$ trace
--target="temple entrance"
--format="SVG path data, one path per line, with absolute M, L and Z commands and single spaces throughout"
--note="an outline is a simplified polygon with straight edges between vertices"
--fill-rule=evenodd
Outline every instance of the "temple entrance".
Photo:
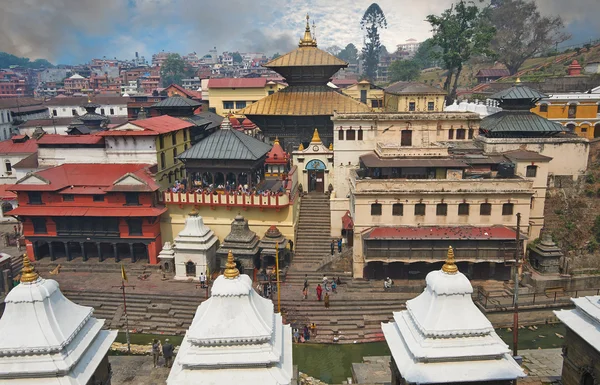
M 310 170 L 309 173 L 309 192 L 315 192 L 324 193 L 324 171 L 314 170 Z
M 195 277 L 196 275 L 196 266 L 192 261 L 188 261 L 185 266 L 186 270 L 186 276 L 191 277 Z

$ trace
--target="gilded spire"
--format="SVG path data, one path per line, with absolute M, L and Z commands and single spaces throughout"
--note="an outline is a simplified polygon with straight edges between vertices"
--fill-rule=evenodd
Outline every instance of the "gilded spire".
M 299 148 L 298 146 L 298 151 L 303 151 L 304 149 L 303 143 L 300 143 Z
M 21 271 L 21 277 L 20 282 L 23 283 L 28 283 L 35 282 L 39 277 L 38 273 L 36 272 L 34 268 L 30 263 L 29 259 L 25 253 L 23 256 L 23 267 Z
M 321 140 L 317 129 L 315 128 L 312 139 L 311 138 L 311 143 L 321 143 Z
M 329 146 L 329 150 L 332 151 L 333 151 L 333 143 L 331 142 Z
M 445 263 L 442 268 L 442 271 L 446 273 L 447 274 L 455 274 L 459 271 L 455 263 L 454 253 L 452 247 L 453 246 L 449 246 L 447 254 L 447 258 Z
M 520 84 L 521 83 L 521 79 L 519 78 L 517 78 L 515 82 L 516 84 Z
M 317 45 L 316 40 L 312 38 L 311 31 L 309 21 L 309 16 L 307 13 L 306 18 L 306 25 L 305 32 L 303 37 L 300 41 L 299 43 L 299 47 L 316 47 Z
M 225 278 L 229 279 L 233 279 L 238 277 L 240 275 L 239 270 L 238 270 L 234 261 L 234 257 L 232 251 L 233 250 L 229 250 L 226 266 L 224 273 Z
M 280 145 L 280 142 L 277 136 L 274 141 L 274 146 L 276 145 Z

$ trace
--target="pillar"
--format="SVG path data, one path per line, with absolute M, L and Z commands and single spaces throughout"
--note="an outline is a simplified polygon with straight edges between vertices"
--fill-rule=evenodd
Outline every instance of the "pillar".
M 30 241 L 26 240 L 25 241 L 25 245 L 27 254 L 30 261 L 34 261 L 39 258 L 39 256 L 35 254 L 33 245 Z
M 159 235 L 155 241 L 151 242 L 147 245 L 147 254 L 148 260 L 151 265 L 157 265 L 158 263 L 158 255 L 159 253 L 162 249 L 161 237 Z
M 36 241 L 35 241 L 33 242 L 32 243 L 33 251 L 34 255 L 34 259 L 40 259 L 38 247 L 38 245 Z
M 489 279 L 493 279 L 493 278 L 495 275 L 496 263 L 492 262 L 490 262 L 489 265 Z
M 115 258 L 115 262 L 119 262 L 120 260 L 118 256 L 117 245 L 118 244 L 114 243 L 112 244 L 114 257 Z
M 49 252 L 50 257 L 51 261 L 55 261 L 56 258 L 54 254 L 53 248 L 53 244 L 52 242 L 48 242 Z
M 102 262 L 103 260 L 103 258 L 101 250 L 101 243 L 99 242 L 97 243 L 96 244 L 97 248 L 98 256 L 99 261 Z
M 467 266 L 467 274 L 469 278 L 470 279 L 472 280 L 473 278 L 474 264 L 473 262 L 469 262 Z
M 133 243 L 129 243 L 130 254 L 130 258 L 132 263 L 136 261 L 135 258 L 134 252 Z
M 88 260 L 87 256 L 85 252 L 84 242 L 80 242 L 81 253 L 82 255 L 82 259 L 84 262 Z
M 65 248 L 65 252 L 67 260 L 67 261 L 71 261 L 72 259 L 70 253 L 68 242 L 63 242 Z

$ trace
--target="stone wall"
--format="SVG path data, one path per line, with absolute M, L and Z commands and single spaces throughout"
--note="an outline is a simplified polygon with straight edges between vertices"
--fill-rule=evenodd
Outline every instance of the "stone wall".
M 566 344 L 564 350 L 563 356 L 562 385 L 579 385 L 583 384 L 582 380 L 583 376 L 587 373 L 591 374 L 593 378 L 600 379 L 600 353 L 573 331 L 567 327 L 566 340 Z

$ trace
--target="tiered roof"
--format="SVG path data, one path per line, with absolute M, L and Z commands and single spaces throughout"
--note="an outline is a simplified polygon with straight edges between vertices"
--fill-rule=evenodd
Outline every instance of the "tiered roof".
M 280 255 L 286 248 L 289 242 L 288 240 L 280 231 L 275 225 L 272 225 L 265 233 L 264 237 L 260 240 L 259 245 L 262 255 L 276 255 L 276 246 L 279 250 Z
M 289 160 L 289 155 L 281 146 L 278 138 L 276 138 L 273 145 L 272 149 L 268 152 L 267 157 L 265 161 L 266 164 L 281 164 L 286 165 Z
M 186 219 L 184 228 L 175 239 L 174 249 L 177 251 L 184 250 L 191 250 L 199 252 L 209 250 L 218 240 L 213 231 L 204 224 L 203 219 L 196 211 L 192 211 Z
M 237 257 L 243 257 L 248 258 L 257 255 L 259 251 L 259 239 L 255 232 L 251 231 L 249 228 L 248 220 L 238 214 L 234 219 L 231 225 L 231 231 L 225 238 L 223 243 L 217 252 L 218 256 L 223 257 L 227 255 L 229 250 L 234 250 L 233 251 Z
M 222 129 L 203 139 L 177 157 L 183 161 L 190 160 L 207 160 L 211 159 L 232 160 L 258 160 L 267 154 L 271 148 L 268 144 L 236 130 L 228 129 L 227 126 L 231 127 L 229 120 L 224 118 L 224 123 L 229 123 L 228 125 L 223 124 Z

